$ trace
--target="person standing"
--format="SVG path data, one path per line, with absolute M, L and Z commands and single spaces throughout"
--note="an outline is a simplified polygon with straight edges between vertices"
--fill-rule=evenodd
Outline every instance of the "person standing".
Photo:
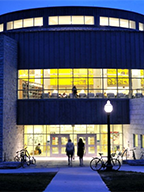
M 77 155 L 79 156 L 80 166 L 83 166 L 83 162 L 84 148 L 85 146 L 82 139 L 80 137 L 78 144 L 78 150 Z
M 72 91 L 74 99 L 75 98 L 77 97 L 77 90 L 76 86 L 73 86 Z
M 72 160 L 74 153 L 74 145 L 71 140 L 72 139 L 69 139 L 67 144 L 66 145 L 66 153 L 68 157 L 68 165 L 72 165 Z

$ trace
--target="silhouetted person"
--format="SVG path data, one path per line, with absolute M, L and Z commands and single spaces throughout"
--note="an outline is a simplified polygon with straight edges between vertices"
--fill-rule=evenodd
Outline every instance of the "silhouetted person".
M 80 166 L 83 166 L 83 162 L 84 148 L 85 146 L 82 139 L 80 137 L 78 144 L 78 148 L 77 155 L 79 156 Z
M 66 145 L 66 153 L 68 157 L 68 165 L 72 165 L 72 160 L 74 153 L 74 145 L 71 141 L 71 139 L 69 139 L 67 144 Z
M 75 98 L 77 97 L 77 90 L 76 86 L 73 86 L 72 91 L 74 99 Z

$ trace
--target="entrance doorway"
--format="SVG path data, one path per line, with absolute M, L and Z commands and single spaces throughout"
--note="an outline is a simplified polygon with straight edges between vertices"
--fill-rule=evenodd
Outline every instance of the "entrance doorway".
M 96 134 L 78 134 L 77 137 L 77 144 L 79 140 L 79 138 L 82 138 L 84 143 L 85 143 L 85 156 L 96 156 L 97 152 L 97 150 L 96 145 L 97 147 L 96 142 Z
M 66 142 L 67 144 L 69 138 L 69 134 L 51 134 L 50 137 L 50 156 L 55 157 L 61 157 L 66 155 L 65 149 L 66 145 Z

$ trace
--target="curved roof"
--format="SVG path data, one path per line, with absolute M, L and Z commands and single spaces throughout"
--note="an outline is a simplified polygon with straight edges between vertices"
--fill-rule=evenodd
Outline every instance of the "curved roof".
M 100 26 L 100 21 L 100 17 L 105 17 L 119 19 L 125 19 L 129 21 L 135 22 L 135 26 L 134 28 L 128 27 L 124 28 L 127 30 L 127 29 L 131 29 L 138 30 L 138 24 L 140 23 L 144 24 L 144 15 L 137 13 L 129 11 L 117 9 L 109 8 L 96 7 L 78 6 L 65 6 L 61 7 L 51 7 L 39 8 L 23 10 L 9 13 L 1 15 L 0 18 L 0 24 L 4 24 L 3 31 L 7 31 L 7 26 L 6 26 L 8 22 L 15 21 L 22 19 L 42 17 L 43 18 L 43 22 L 42 26 L 38 26 L 38 27 L 45 28 L 51 27 L 52 26 L 48 26 L 48 17 L 53 16 L 93 16 L 94 20 L 93 28 L 94 27 L 98 28 L 100 27 L 100 29 L 105 29 L 105 26 Z M 106 27 L 106 29 L 110 29 L 114 27 L 115 26 L 110 26 L 109 23 Z M 117 29 L 121 29 L 121 26 L 118 26 Z M 77 24 L 77 26 L 82 26 L 78 24 Z M 89 26 L 92 27 L 92 26 L 93 25 Z M 24 27 L 19 27 L 22 28 Z M 22 29 L 17 29 L 20 30 Z

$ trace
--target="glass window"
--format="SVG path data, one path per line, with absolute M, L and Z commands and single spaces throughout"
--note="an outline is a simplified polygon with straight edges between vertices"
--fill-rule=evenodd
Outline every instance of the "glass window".
M 58 25 L 58 16 L 50 16 L 49 19 L 49 25 Z
M 138 147 L 138 135 L 137 134 L 133 134 L 133 147 Z
M 84 24 L 84 16 L 72 16 L 72 24 Z
M 34 26 L 42 26 L 43 24 L 43 17 L 36 17 L 38 18 L 34 18 Z
M 87 69 L 74 69 L 74 77 L 87 77 Z
M 138 78 L 143 77 L 143 70 L 133 69 L 131 70 L 132 74 L 133 79 L 134 78 Z
M 59 78 L 67 77 L 70 78 L 72 77 L 72 69 L 59 69 Z
M 75 125 L 74 128 L 74 132 L 77 133 L 86 133 L 86 125 Z
M 129 77 L 129 70 L 127 69 L 118 69 L 118 77 Z
M 108 17 L 100 17 L 100 25 L 103 26 L 108 26 Z
M 43 70 L 41 69 L 37 69 L 35 70 L 29 70 L 29 78 L 38 78 L 43 77 Z
M 88 69 L 88 76 L 92 78 L 93 77 L 102 77 L 102 69 Z
M 141 148 L 144 148 L 144 135 L 140 135 Z
M 34 133 L 36 133 L 41 134 L 46 133 L 46 126 L 40 125 L 34 125 Z
M 71 16 L 59 16 L 59 25 L 67 25 L 71 24 Z
M 126 28 L 130 27 L 128 25 L 128 20 L 124 19 L 120 19 L 120 27 Z
M 85 16 L 85 24 L 88 25 L 94 25 L 94 17 L 92 16 Z
M 136 29 L 136 26 L 135 21 L 131 21 L 130 19 L 130 28 L 135 29 Z
M 28 78 L 28 70 L 19 70 L 18 73 L 18 78 Z
M 13 29 L 13 21 L 9 21 L 11 22 L 7 22 L 7 30 L 9 30 Z
M 24 21 L 24 27 L 32 27 L 33 25 L 33 18 L 30 18 L 22 20 Z
M 119 19 L 117 18 L 109 18 L 109 24 L 110 26 L 119 27 Z
M 65 134 L 68 133 L 72 133 L 73 132 L 72 127 L 71 125 L 60 125 L 60 132 Z
M 25 125 L 24 128 L 24 133 L 27 134 L 33 134 L 33 125 Z
M 52 134 L 57 134 L 55 133 L 59 134 L 60 133 L 59 129 L 60 131 L 59 125 L 47 125 L 47 133 Z
M 116 77 L 117 73 L 116 69 L 107 69 L 107 77 Z
M 15 20 L 14 23 L 14 29 L 21 28 L 22 28 L 22 20 Z
M 1 33 L 4 29 L 3 24 L 0 24 L 0 31 Z
M 143 23 L 139 23 L 139 30 L 142 31 L 144 30 L 144 26 Z
M 68 89 L 72 90 L 72 85 L 73 85 L 72 81 L 73 83 L 72 78 L 59 78 L 58 85 L 59 85 L 59 89 L 67 90 Z

